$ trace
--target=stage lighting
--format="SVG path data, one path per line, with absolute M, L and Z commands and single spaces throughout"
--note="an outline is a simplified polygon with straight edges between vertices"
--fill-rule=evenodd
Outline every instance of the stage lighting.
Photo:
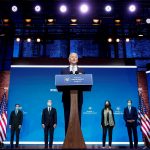
M 41 10 L 41 6 L 37 5 L 36 4 L 35 8 L 34 8 L 36 12 L 40 12 Z
M 131 40 L 128 38 L 126 38 L 126 42 L 129 42 Z
M 3 19 L 4 24 L 5 23 L 9 23 L 10 20 L 8 19 Z
M 49 19 L 47 20 L 49 23 L 53 23 L 54 21 L 54 19 Z
M 138 18 L 137 20 L 136 18 L 136 23 L 139 24 L 143 23 L 142 22 L 142 19 Z
M 150 24 L 150 18 L 147 18 L 146 21 L 147 24 Z
M 118 38 L 117 37 L 116 42 L 120 42 L 120 39 Z
M 133 4 L 131 4 L 128 8 L 130 12 L 135 12 L 136 10 L 136 6 Z
M 36 40 L 38 43 L 42 41 L 40 40 L 42 39 L 38 38 Z
M 71 19 L 72 24 L 73 23 L 76 23 L 77 21 L 77 19 Z
M 60 12 L 62 13 L 66 13 L 67 11 L 67 6 L 65 5 L 61 5 L 59 8 Z
M 93 23 L 97 24 L 101 21 L 99 19 L 93 19 Z
M 31 42 L 31 38 L 27 38 L 27 42 Z
M 119 24 L 120 22 L 121 24 L 121 20 L 117 19 L 116 18 L 115 23 Z
M 93 19 L 93 25 L 100 25 L 101 24 L 102 20 L 98 19 Z
M 16 41 L 19 42 L 20 42 L 20 38 L 16 38 Z
M 32 19 L 25 19 L 26 24 L 27 23 L 31 23 Z
M 69 20 L 71 21 L 70 25 L 77 25 L 77 19 L 74 18 L 74 19 Z
M 142 34 L 137 35 L 140 37 L 141 37 L 145 36 Z
M 17 12 L 18 8 L 18 7 L 14 5 L 14 7 L 13 5 L 11 9 L 13 12 Z
M 80 12 L 84 14 L 88 12 L 89 10 L 89 6 L 87 4 L 84 4 L 80 5 Z
M 105 6 L 105 11 L 107 12 L 111 12 L 112 8 L 110 5 L 106 5 L 108 6 Z
M 108 42 L 111 43 L 112 42 L 112 38 L 108 38 Z

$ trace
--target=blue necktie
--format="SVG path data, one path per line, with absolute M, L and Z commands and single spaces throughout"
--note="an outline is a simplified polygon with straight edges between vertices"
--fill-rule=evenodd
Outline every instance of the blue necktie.
M 127 108 L 129 109 L 129 113 L 131 113 L 131 107 Z

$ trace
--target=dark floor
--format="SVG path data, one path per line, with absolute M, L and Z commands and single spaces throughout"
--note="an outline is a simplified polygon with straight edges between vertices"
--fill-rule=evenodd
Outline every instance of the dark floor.
M 31 149 L 29 150 L 33 149 L 36 150 L 34 149 L 43 150 L 44 148 L 44 146 L 42 145 L 33 145 L 35 146 L 31 145 L 33 146 L 27 145 L 29 146 L 21 145 L 20 144 L 19 148 L 14 148 L 14 150 L 16 149 L 17 150 L 22 149 L 26 150 L 27 149 Z M 131 149 L 127 146 L 112 146 L 112 148 L 113 150 L 117 149 L 115 150 L 121 149 L 122 150 L 126 150 Z M 102 149 L 101 145 L 87 145 L 87 148 L 85 149 L 91 149 L 89 150 L 94 149 Z M 62 149 L 62 145 L 54 145 L 52 149 Z M 9 145 L 5 145 L 0 149 L 11 149 Z M 145 147 L 141 146 L 137 148 L 139 149 L 139 150 L 144 148 Z M 106 145 L 106 148 L 102 150 L 109 149 Z M 148 148 L 145 149 L 148 150 Z

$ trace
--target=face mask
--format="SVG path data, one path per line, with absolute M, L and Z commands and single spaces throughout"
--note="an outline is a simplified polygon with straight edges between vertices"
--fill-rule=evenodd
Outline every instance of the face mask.
M 128 106 L 131 106 L 131 104 L 132 103 L 128 102 Z
M 109 103 L 106 103 L 105 106 L 108 107 L 109 107 Z
M 47 103 L 48 107 L 51 107 L 52 105 L 52 103 Z
M 19 110 L 19 107 L 16 107 L 16 110 Z

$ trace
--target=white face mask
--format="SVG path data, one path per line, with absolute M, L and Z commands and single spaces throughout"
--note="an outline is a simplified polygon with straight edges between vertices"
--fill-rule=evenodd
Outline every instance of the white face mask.
M 131 102 L 128 102 L 128 106 L 131 106 Z
M 53 104 L 49 102 L 47 103 L 48 107 L 51 107 L 52 105 Z
M 21 108 L 17 106 L 16 107 L 15 109 L 18 110 Z

